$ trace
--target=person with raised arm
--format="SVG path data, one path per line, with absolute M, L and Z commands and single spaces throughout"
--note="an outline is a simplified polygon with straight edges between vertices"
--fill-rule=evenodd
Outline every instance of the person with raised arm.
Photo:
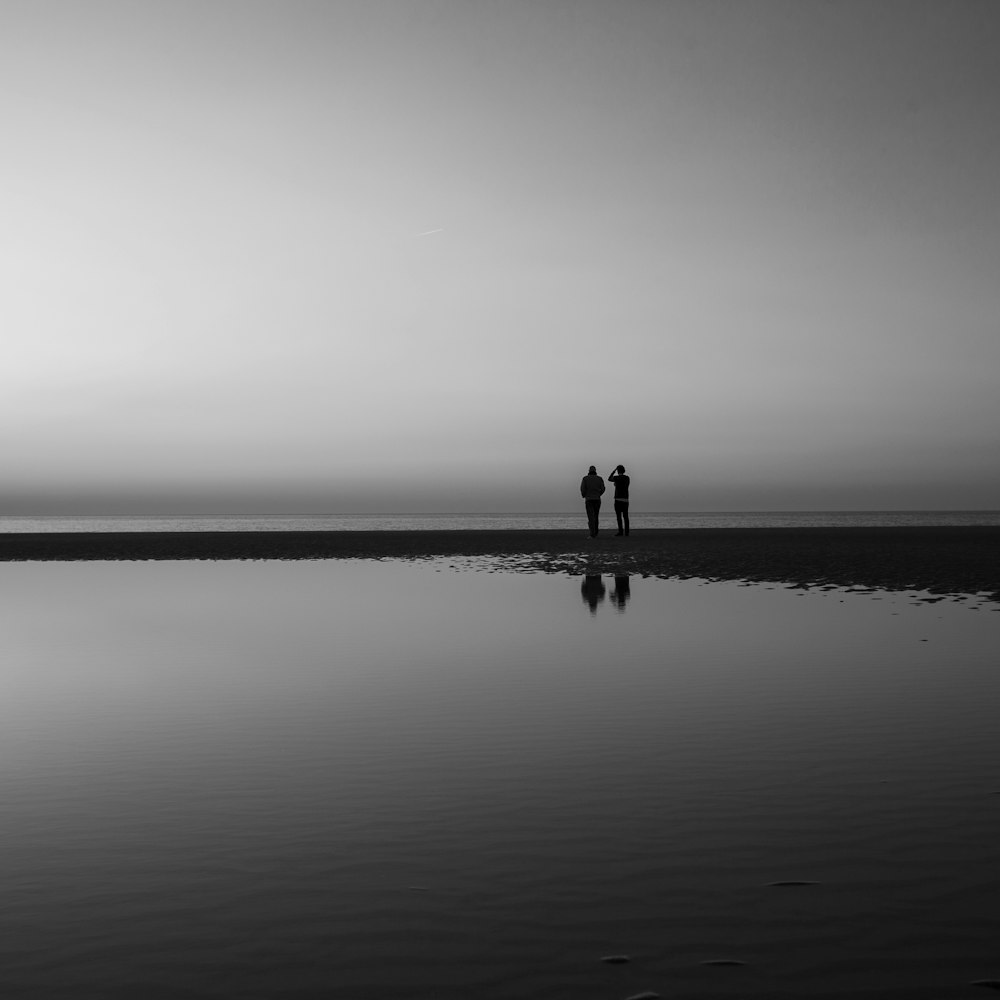
M 630 477 L 626 473 L 624 465 L 619 464 L 608 477 L 608 481 L 613 483 L 615 488 L 614 499 L 614 509 L 618 527 L 617 536 L 629 536 L 629 493 Z

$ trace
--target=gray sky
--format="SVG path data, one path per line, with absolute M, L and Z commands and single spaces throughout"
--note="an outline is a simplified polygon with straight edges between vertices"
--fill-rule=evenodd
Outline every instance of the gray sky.
M 0 254 L 4 286 L 0 301 L 0 512 L 115 510 L 361 511 L 573 510 L 587 464 L 630 466 L 637 509 L 1000 507 L 1000 60 L 1000 5 L 990 0 L 731 0 L 453 0 L 77 2 L 3 0 L 0 4 Z

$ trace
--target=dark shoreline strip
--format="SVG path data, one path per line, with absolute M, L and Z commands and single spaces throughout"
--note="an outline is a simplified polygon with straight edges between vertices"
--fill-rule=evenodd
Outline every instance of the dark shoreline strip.
M 643 529 L 621 539 L 608 532 L 594 540 L 577 530 L 471 530 L 291 532 L 14 533 L 0 535 L 0 561 L 311 559 L 416 559 L 436 557 L 491 557 L 516 563 L 521 568 L 557 572 L 627 573 L 671 577 L 783 582 L 805 586 L 859 586 L 891 590 L 925 590 L 938 594 L 972 594 L 986 592 L 1000 602 L 1000 526 L 931 527 Z

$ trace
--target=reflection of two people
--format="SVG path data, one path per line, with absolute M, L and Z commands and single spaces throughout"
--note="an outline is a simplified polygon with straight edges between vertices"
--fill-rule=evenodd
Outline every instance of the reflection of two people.
M 596 613 L 598 607 L 605 599 L 607 591 L 601 575 L 586 575 L 581 586 L 581 595 L 583 600 L 588 606 L 592 615 Z M 630 597 L 630 577 L 626 575 L 618 575 L 614 577 L 615 587 L 611 594 L 611 600 L 618 611 L 623 612 Z

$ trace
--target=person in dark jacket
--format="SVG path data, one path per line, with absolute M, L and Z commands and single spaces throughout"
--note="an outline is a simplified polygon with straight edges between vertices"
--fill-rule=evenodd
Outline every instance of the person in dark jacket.
M 626 474 L 625 467 L 619 464 L 608 477 L 608 481 L 612 482 L 615 488 L 614 499 L 614 509 L 618 527 L 617 536 L 629 535 L 629 493 L 630 477 Z
M 601 498 L 606 488 L 604 481 L 596 472 L 596 467 L 591 465 L 588 474 L 581 480 L 580 492 L 585 502 L 589 528 L 591 538 L 598 535 L 598 517 L 601 504 Z

